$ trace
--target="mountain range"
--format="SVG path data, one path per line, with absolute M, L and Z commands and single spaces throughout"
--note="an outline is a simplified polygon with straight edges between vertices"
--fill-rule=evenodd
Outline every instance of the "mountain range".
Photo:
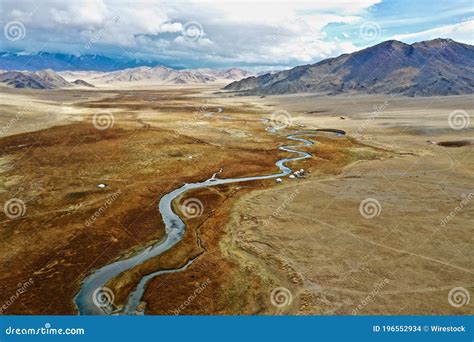
M 65 88 L 69 87 L 80 86 L 92 87 L 94 86 L 80 79 L 70 82 L 65 79 L 55 72 L 51 70 L 42 70 L 37 72 L 23 71 L 8 71 L 0 72 L 0 83 L 16 88 L 43 89 Z
M 307 92 L 333 95 L 343 93 L 387 93 L 420 96 L 472 94 L 474 89 L 474 46 L 460 43 L 447 39 L 437 39 L 411 44 L 390 40 L 356 52 L 324 60 L 314 64 L 299 66 L 283 71 L 254 75 L 250 72 L 239 68 L 221 69 L 186 69 L 178 70 L 162 66 L 142 66 L 109 71 L 96 71 L 97 66 L 103 62 L 102 70 L 111 61 L 107 57 L 95 56 L 98 63 L 88 69 L 90 56 L 67 60 L 77 67 L 81 66 L 82 70 L 70 69 L 56 72 L 50 69 L 37 71 L 30 71 L 23 69 L 7 71 L 14 64 L 0 65 L 4 71 L 0 71 L 0 83 L 19 88 L 51 89 L 56 88 L 136 83 L 147 85 L 190 85 L 217 83 L 230 83 L 223 89 L 243 95 L 268 95 Z M 44 53 L 42 56 L 47 60 L 53 55 Z M 67 64 L 52 64 L 60 69 Z M 23 58 L 9 54 L 9 59 Z
M 114 58 L 100 55 L 89 54 L 79 55 L 46 52 L 42 51 L 37 53 L 24 53 L 0 52 L 0 65 L 2 70 L 16 70 L 37 71 L 45 69 L 50 69 L 56 71 L 74 70 L 105 71 L 110 71 L 143 66 L 155 66 L 164 64 L 154 61 L 147 61 L 139 59 Z
M 131 82 L 138 82 L 152 84 L 172 84 L 176 85 L 183 84 L 203 84 L 217 82 L 227 83 L 231 81 L 240 80 L 253 74 L 243 69 L 235 68 L 222 70 L 216 69 L 194 69 L 176 70 L 161 66 L 154 67 L 141 67 L 122 70 L 99 74 L 91 78 L 87 78 L 88 82 L 104 84 Z
M 460 43 L 447 39 L 437 39 L 410 44 L 392 40 L 386 41 L 371 47 L 349 54 L 344 54 L 335 58 L 330 58 L 314 64 L 299 66 L 285 71 L 248 78 L 226 85 L 225 90 L 236 91 L 244 95 L 262 95 L 285 94 L 305 92 L 328 94 L 333 94 L 357 92 L 366 93 L 387 93 L 419 96 L 472 94 L 474 89 L 474 46 Z
M 49 69 L 32 72 L 33 71 L 0 71 L 0 83 L 9 86 L 17 88 L 48 89 L 82 86 L 93 87 L 96 85 L 106 85 L 136 83 L 147 85 L 173 85 L 204 84 L 220 82 L 224 84 L 250 76 L 252 74 L 245 70 L 237 68 L 225 69 L 226 70 L 203 69 L 176 70 L 160 66 L 155 67 L 140 67 L 108 72 L 82 71 L 66 71 L 56 72 Z

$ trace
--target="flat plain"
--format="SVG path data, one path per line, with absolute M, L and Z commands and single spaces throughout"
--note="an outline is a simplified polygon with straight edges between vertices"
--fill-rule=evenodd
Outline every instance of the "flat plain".
M 220 170 L 219 178 L 239 177 L 277 173 L 276 161 L 291 154 L 277 149 L 288 142 L 287 135 L 300 130 L 339 129 L 346 131 L 346 137 L 322 133 L 312 139 L 316 144 L 301 149 L 312 153 L 314 157 L 288 165 L 295 170 L 305 169 L 305 178 L 255 181 L 197 189 L 188 193 L 175 204 L 176 212 L 187 198 L 199 199 L 203 209 L 198 217 L 184 218 L 188 227 L 181 242 L 165 253 L 149 260 L 106 283 L 114 294 L 114 306 L 122 308 L 129 293 L 143 276 L 161 270 L 179 268 L 194 258 L 193 264 L 184 271 L 159 275 L 148 282 L 140 309 L 150 314 L 473 314 L 472 304 L 457 308 L 448 302 L 448 293 L 457 286 L 474 291 L 474 265 L 472 225 L 474 209 L 470 194 L 474 193 L 473 128 L 451 129 L 448 118 L 453 111 L 471 111 L 472 96 L 427 97 L 294 95 L 263 97 L 232 96 L 215 86 L 42 90 L 38 91 L 3 88 L 0 94 L 0 178 L 0 202 L 4 208 L 0 232 L 0 302 L 10 304 L 1 311 L 7 314 L 76 314 L 74 299 L 84 278 L 94 270 L 160 241 L 165 233 L 157 206 L 159 198 L 185 183 L 204 181 Z M 275 133 L 266 130 L 271 114 L 278 110 L 288 111 L 292 123 Z M 284 306 L 276 305 L 271 294 L 284 287 L 290 297 Z M 11 199 L 20 200 L 20 213 L 7 211 Z M 31 279 L 32 285 L 19 296 L 15 296 L 20 285 Z M 375 214 L 361 204 L 372 203 Z

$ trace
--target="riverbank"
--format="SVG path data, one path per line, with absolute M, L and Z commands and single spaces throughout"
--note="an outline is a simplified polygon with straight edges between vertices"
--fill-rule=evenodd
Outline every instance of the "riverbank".
M 466 140 L 472 136 L 472 125 L 463 129 L 451 129 L 449 118 L 451 112 L 471 111 L 472 96 L 420 98 L 372 96 L 353 97 L 278 96 L 253 100 L 258 103 L 268 101 L 293 113 L 293 121 L 315 127 L 339 127 L 364 144 L 390 150 L 392 157 L 352 164 L 333 177 L 307 179 L 303 182 L 276 191 L 272 188 L 254 191 L 240 198 L 232 208 L 222 249 L 227 251 L 239 266 L 252 269 L 253 274 L 272 278 L 273 282 L 263 303 L 267 309 L 286 314 L 321 315 L 417 315 L 430 314 L 453 315 L 472 314 L 472 305 L 453 306 L 452 289 L 473 293 L 472 274 L 474 270 L 473 241 L 469 232 L 474 212 L 469 195 L 474 189 L 473 146 L 443 147 L 436 142 Z M 292 298 L 287 304 L 277 309 L 271 302 L 270 292 L 281 287 L 287 288 L 286 298 Z
M 225 233 L 224 228 L 229 219 L 229 208 L 242 196 L 258 189 L 270 188 L 277 190 L 282 188 L 268 181 L 251 181 L 234 185 L 211 187 L 192 192 L 188 197 L 202 199 L 208 208 L 208 202 L 212 211 L 206 214 L 205 218 L 197 220 L 187 220 L 188 227 L 183 239 L 173 250 L 140 266 L 109 283 L 108 287 L 115 290 L 123 288 L 123 284 L 135 283 L 137 273 L 144 275 L 163 267 L 162 263 L 171 259 L 175 260 L 175 268 L 184 265 L 188 259 L 196 258 L 191 267 L 184 272 L 168 273 L 155 278 L 150 281 L 144 296 L 147 314 L 172 314 L 186 302 L 186 297 L 194 288 L 208 279 L 207 291 L 202 291 L 195 303 L 189 303 L 179 310 L 179 314 L 255 314 L 273 312 L 264 303 L 271 278 L 253 274 L 245 267 L 240 267 L 228 256 L 231 249 L 221 248 Z M 314 177 L 337 173 L 346 164 L 354 161 L 353 156 L 349 156 L 351 148 L 363 148 L 343 137 L 338 138 L 321 132 L 321 136 L 309 137 L 317 143 L 303 149 L 315 155 L 313 157 L 288 164 L 291 168 L 298 169 L 306 167 L 307 172 L 314 173 Z M 174 290 L 175 296 L 171 299 L 158 295 L 175 286 L 180 283 L 179 291 Z M 131 287 L 130 286 L 118 296 L 118 303 L 123 303 Z M 285 186 L 292 182 L 296 185 L 300 180 L 285 178 Z M 193 246 L 196 250 L 195 254 L 187 252 Z M 379 155 L 374 150 L 373 159 Z M 317 164 L 327 164 L 324 168 Z M 326 162 L 320 162 L 326 158 Z
M 87 100 L 89 92 L 74 90 L 72 95 L 69 91 L 52 92 L 51 107 L 31 107 L 18 123 L 27 126 L 31 117 L 45 115 L 45 120 L 51 116 L 51 127 L 35 131 L 35 121 L 31 122 L 28 132 L 4 137 L 0 141 L 2 168 L 2 204 L 15 197 L 24 203 L 24 212 L 18 217 L 4 217 L 1 233 L 3 275 L 0 280 L 1 292 L 7 299 L 25 279 L 33 278 L 34 285 L 16 301 L 6 309 L 5 314 L 76 314 L 73 301 L 82 281 L 90 272 L 163 237 L 163 228 L 156 206 L 160 197 L 182 183 L 202 180 L 203 175 L 211 175 L 224 166 L 223 174 L 257 174 L 270 169 L 281 154 L 277 148 L 281 138 L 262 133 L 260 121 L 242 119 L 235 123 L 203 115 L 208 112 L 217 111 L 217 103 L 192 90 L 184 91 L 124 91 Z M 77 108 L 77 112 L 66 116 L 43 113 L 45 109 L 55 110 L 62 98 L 71 102 L 67 106 Z M 228 112 L 255 113 L 255 109 L 227 106 Z M 36 96 L 45 103 L 48 93 L 26 94 L 18 90 L 19 96 Z M 259 115 L 268 115 L 258 110 Z
M 401 313 L 424 313 L 435 306 L 440 313 L 470 312 L 466 307 L 458 311 L 446 300 L 449 290 L 457 286 L 471 290 L 472 256 L 468 229 L 472 214 L 468 203 L 458 210 L 463 194 L 473 188 L 472 144 L 444 148 L 436 143 L 469 140 L 469 130 L 452 130 L 447 122 L 450 111 L 469 110 L 469 97 L 429 98 L 385 98 L 381 96 L 344 97 L 282 96 L 261 98 L 227 97 L 211 88 L 155 90 L 67 90 L 38 92 L 10 90 L 0 115 L 7 130 L 0 140 L 1 204 L 19 203 L 20 212 L 5 211 L 0 232 L 1 261 L 0 292 L 7 301 L 23 282 L 32 280 L 33 284 L 3 311 L 7 314 L 75 314 L 74 298 L 83 280 L 95 270 L 162 240 L 164 232 L 156 205 L 161 197 L 185 183 L 202 181 L 216 173 L 219 178 L 257 175 L 275 170 L 274 162 L 289 155 L 277 148 L 286 143 L 285 134 L 275 135 L 263 130 L 274 111 L 285 110 L 290 114 L 292 129 L 339 128 L 348 132 L 348 138 L 318 137 L 318 144 L 305 148 L 315 156 L 291 165 L 307 171 L 304 179 L 284 179 L 280 185 L 271 180 L 235 185 L 223 185 L 191 191 L 177 201 L 175 209 L 180 210 L 186 201 L 197 197 L 204 207 L 200 216 L 184 219 L 189 226 L 183 240 L 171 253 L 153 259 L 107 284 L 113 291 L 113 304 L 119 308 L 142 276 L 162 269 L 184 265 L 189 258 L 198 257 L 185 271 L 160 275 L 148 283 L 140 308 L 147 314 L 347 314 L 394 313 L 390 307 L 402 307 Z M 372 218 L 361 216 L 360 205 L 366 199 L 377 199 L 381 211 Z M 284 287 L 292 295 L 289 305 L 276 306 L 269 295 Z M 34 106 L 25 107 L 30 98 Z

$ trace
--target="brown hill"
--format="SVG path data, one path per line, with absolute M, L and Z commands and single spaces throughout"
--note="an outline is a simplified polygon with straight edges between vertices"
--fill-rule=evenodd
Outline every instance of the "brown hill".
M 344 54 L 338 57 L 327 59 L 315 64 L 300 66 L 273 74 L 267 74 L 257 77 L 250 77 L 227 85 L 224 89 L 241 92 L 250 95 L 262 95 L 283 94 L 304 92 L 334 94 L 352 92 L 375 93 L 398 93 L 411 96 L 419 95 L 423 96 L 442 95 L 473 94 L 474 85 L 474 46 L 459 43 L 449 39 L 436 39 L 409 45 L 401 42 L 392 40 L 349 54 Z

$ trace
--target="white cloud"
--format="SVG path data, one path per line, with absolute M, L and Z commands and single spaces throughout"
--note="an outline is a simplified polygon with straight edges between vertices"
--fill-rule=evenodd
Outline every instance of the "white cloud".
M 415 33 L 396 35 L 395 34 L 394 39 L 399 40 L 406 42 L 413 42 L 433 39 L 438 38 L 450 38 L 459 42 L 470 44 L 474 44 L 474 20 L 468 20 L 463 22 L 455 24 L 440 27 L 428 30 Z
M 332 39 L 326 35 L 331 24 L 355 26 L 367 19 L 369 8 L 382 0 L 282 1 L 261 0 L 252 2 L 222 1 L 165 1 L 141 0 L 135 4 L 124 0 L 98 0 L 44 1 L 40 3 L 36 0 L 1 0 L 2 4 L 2 25 L 11 20 L 21 20 L 26 26 L 26 38 L 9 46 L 17 50 L 44 50 L 58 52 L 113 54 L 132 54 L 136 57 L 161 60 L 168 63 L 184 65 L 232 65 L 257 64 L 269 66 L 274 65 L 294 65 L 313 62 L 329 57 L 358 50 L 354 45 L 361 43 L 347 37 L 354 37 L 354 32 L 345 31 Z M 472 44 L 473 20 L 413 34 L 399 35 L 394 38 L 404 40 L 422 40 L 443 36 Z M 198 22 L 203 28 L 198 40 L 184 38 L 186 25 L 190 22 Z M 86 52 L 83 46 L 92 39 L 94 43 Z
M 183 25 L 180 23 L 174 22 L 176 23 L 165 23 L 161 25 L 160 26 L 159 32 L 182 32 L 183 28 Z
M 65 6 L 59 5 L 50 9 L 50 17 L 53 21 L 55 23 L 68 26 L 74 25 L 75 26 L 82 26 L 98 24 L 102 23 L 106 16 L 106 6 L 102 1 L 96 0 L 86 0 L 80 3 L 72 2 Z

